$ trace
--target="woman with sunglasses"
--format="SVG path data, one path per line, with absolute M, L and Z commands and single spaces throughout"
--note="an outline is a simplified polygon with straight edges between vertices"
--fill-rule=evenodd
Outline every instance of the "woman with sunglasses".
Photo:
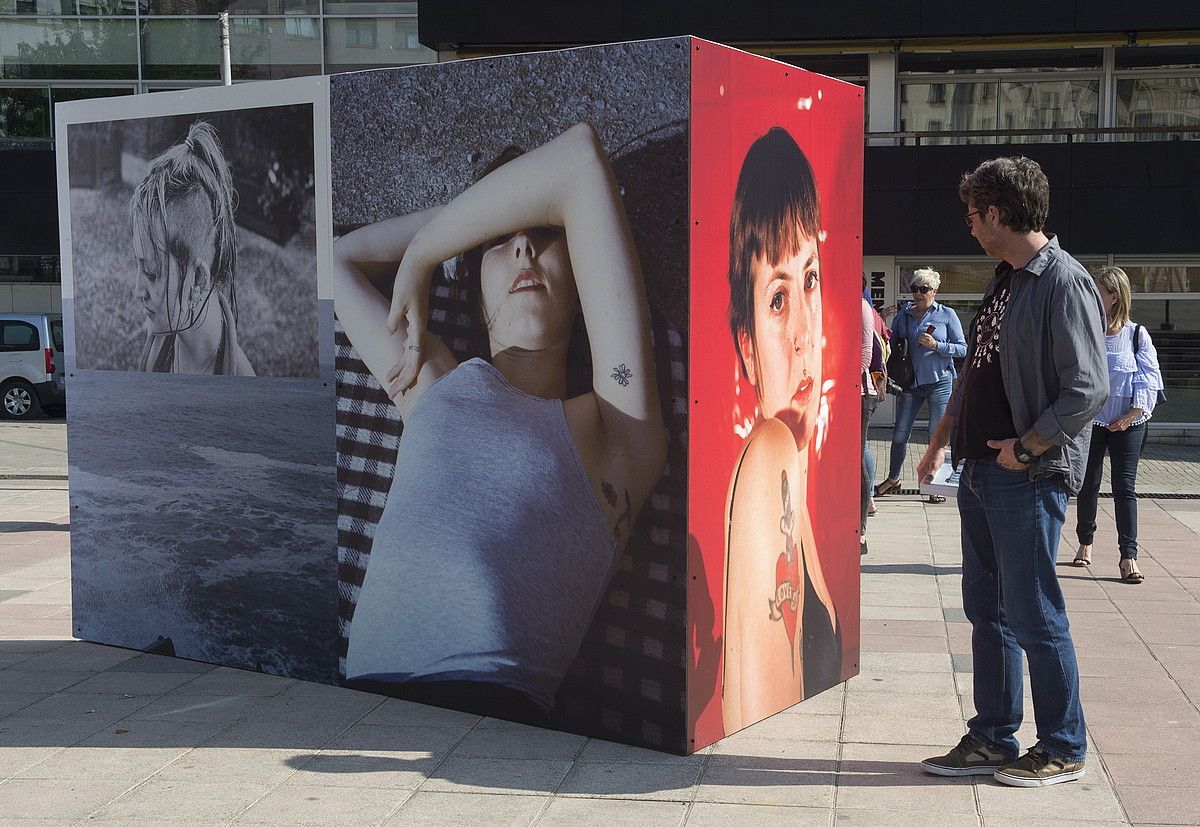
M 892 342 L 901 337 L 907 339 L 914 369 L 914 382 L 898 396 L 892 440 L 888 478 L 874 488 L 875 496 L 882 496 L 898 490 L 913 425 L 922 403 L 928 401 L 930 430 L 939 422 L 946 409 L 956 372 L 953 359 L 965 357 L 967 348 L 960 321 L 953 310 L 934 301 L 940 285 L 940 273 L 927 268 L 915 270 L 910 285 L 913 299 L 896 314 L 891 323 Z M 929 502 L 944 502 L 945 498 L 939 495 L 929 495 Z

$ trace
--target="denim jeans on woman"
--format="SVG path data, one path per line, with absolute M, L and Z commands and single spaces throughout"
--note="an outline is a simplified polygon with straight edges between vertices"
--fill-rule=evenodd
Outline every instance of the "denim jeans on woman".
M 863 394 L 862 399 L 862 431 L 861 438 L 862 460 L 861 474 L 862 478 L 860 496 L 860 537 L 865 536 L 869 501 L 872 494 L 874 474 L 875 470 L 873 457 L 868 444 L 868 431 L 870 420 L 878 406 L 878 400 L 876 396 Z
M 924 385 L 919 385 L 904 391 L 897 399 L 895 422 L 893 430 L 888 479 L 893 480 L 900 479 L 907 453 L 907 447 L 918 412 L 923 402 L 929 401 L 929 429 L 931 433 L 945 412 L 953 387 L 953 375 L 947 374 L 940 380 Z
M 1137 559 L 1137 503 L 1135 489 L 1137 469 L 1148 423 L 1143 423 L 1115 433 L 1104 426 L 1093 425 L 1089 453 L 1082 486 L 1078 496 L 1077 509 L 1078 513 L 1077 536 L 1080 544 L 1092 545 L 1097 526 L 1098 495 L 1102 480 L 1104 458 L 1106 453 L 1111 457 L 1111 482 L 1114 501 L 1120 559 Z
M 975 716 L 967 723 L 973 735 L 1015 757 L 1019 747 L 1014 735 L 1022 723 L 1023 649 L 1028 660 L 1038 740 L 1044 751 L 1067 760 L 1083 760 L 1086 751 L 1085 724 L 1080 700 L 1078 666 L 1055 566 L 1068 492 L 1060 475 L 1031 480 L 1028 471 L 1008 471 L 993 460 L 965 460 L 957 494 L 961 523 L 964 610 L 973 626 L 972 638 Z

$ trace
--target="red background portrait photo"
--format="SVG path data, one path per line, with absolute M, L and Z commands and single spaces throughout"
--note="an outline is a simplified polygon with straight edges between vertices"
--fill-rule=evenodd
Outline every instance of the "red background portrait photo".
M 688 660 L 688 749 L 696 750 L 852 676 L 859 672 L 860 324 L 862 254 L 863 90 L 856 86 L 705 41 L 692 40 L 690 355 Z M 753 307 L 743 340 L 744 372 L 730 321 L 731 246 L 752 251 L 755 239 L 782 252 L 781 261 L 757 262 L 740 305 Z M 739 177 L 753 145 L 759 174 L 743 196 L 741 242 L 731 243 L 731 222 Z M 820 219 L 778 191 L 810 192 L 815 183 Z M 774 215 L 786 216 L 784 229 L 769 230 Z M 804 229 L 806 217 L 820 228 L 815 240 Z

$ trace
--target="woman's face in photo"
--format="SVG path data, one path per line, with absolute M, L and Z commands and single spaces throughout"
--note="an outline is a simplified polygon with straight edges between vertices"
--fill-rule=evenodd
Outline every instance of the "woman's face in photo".
M 564 231 L 557 227 L 537 227 L 497 239 L 485 247 L 481 264 L 482 306 L 494 352 L 509 348 L 540 350 L 568 344 L 579 302 Z
M 821 275 L 818 248 L 815 240 L 805 237 L 795 255 L 773 265 L 761 259 L 755 263 L 753 275 L 754 303 L 754 335 L 742 332 L 738 337 L 748 374 L 758 393 L 760 409 L 764 418 L 778 418 L 790 427 L 799 448 L 805 447 L 815 428 L 819 410 L 822 382 L 822 324 Z
M 136 221 L 133 241 L 134 253 L 138 266 L 136 298 L 141 303 L 152 328 L 157 331 L 176 329 L 190 321 L 183 316 L 196 292 L 206 290 L 211 279 L 210 272 L 215 253 L 216 228 L 207 198 L 202 192 L 194 191 L 178 197 L 167 204 L 164 224 L 167 237 L 163 239 L 164 226 L 143 220 Z

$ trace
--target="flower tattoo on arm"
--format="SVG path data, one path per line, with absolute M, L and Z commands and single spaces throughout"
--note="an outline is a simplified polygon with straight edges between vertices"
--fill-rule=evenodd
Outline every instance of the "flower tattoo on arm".
M 631 378 L 633 374 L 632 370 L 622 363 L 613 369 L 611 376 L 616 382 L 623 387 L 628 386 Z

